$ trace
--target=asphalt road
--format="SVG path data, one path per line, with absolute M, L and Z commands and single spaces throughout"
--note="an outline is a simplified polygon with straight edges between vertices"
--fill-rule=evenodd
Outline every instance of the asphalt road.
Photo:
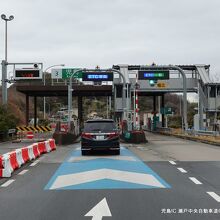
M 95 220 L 102 219 L 126 220 L 167 219 L 220 219 L 220 201 L 218 201 L 220 194 L 220 147 L 164 136 L 147 133 L 149 143 L 141 145 L 121 144 L 123 148 L 120 156 L 106 155 L 95 155 L 84 157 L 80 156 L 79 144 L 63 147 L 58 147 L 57 151 L 42 156 L 34 167 L 29 163 L 14 173 L 10 179 L 0 179 L 0 219 L 30 219 L 49 220 L 67 219 L 76 220 L 91 219 Z M 95 205 L 94 217 L 90 216 L 89 212 Z M 100 217 L 100 211 L 103 215 L 108 217 Z

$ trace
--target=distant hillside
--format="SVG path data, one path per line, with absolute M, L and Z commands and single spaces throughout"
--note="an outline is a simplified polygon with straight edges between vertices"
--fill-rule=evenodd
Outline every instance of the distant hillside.
M 19 119 L 19 123 L 20 125 L 24 125 L 25 123 L 25 95 L 24 95 L 21 93 L 16 91 L 16 89 L 14 85 L 12 85 L 8 90 L 8 99 L 9 109 L 8 111 L 12 112 L 15 116 L 15 117 Z M 0 104 L 2 104 L 2 90 L 0 86 Z M 30 102 L 30 106 L 32 105 Z

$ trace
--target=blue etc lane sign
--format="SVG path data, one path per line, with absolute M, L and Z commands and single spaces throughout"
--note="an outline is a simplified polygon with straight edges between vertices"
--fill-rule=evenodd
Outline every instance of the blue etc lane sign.
M 84 72 L 82 78 L 83 81 L 93 81 L 97 82 L 98 81 L 113 81 L 113 72 Z
M 165 70 L 142 70 L 138 71 L 138 79 L 143 80 L 165 80 L 169 79 L 169 71 Z

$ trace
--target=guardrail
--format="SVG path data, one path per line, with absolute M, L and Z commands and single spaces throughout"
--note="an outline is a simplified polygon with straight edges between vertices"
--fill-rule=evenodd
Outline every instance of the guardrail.
M 163 132 L 171 132 L 174 130 L 172 128 L 164 127 L 158 127 L 157 126 L 156 131 Z
M 171 132 L 174 130 L 172 128 L 164 127 L 157 127 L 156 130 L 156 132 Z M 153 131 L 150 129 L 146 126 L 142 126 L 142 129 L 146 131 Z
M 212 136 L 219 136 L 219 131 L 214 131 L 200 130 L 187 130 L 187 133 L 191 135 L 197 135 Z

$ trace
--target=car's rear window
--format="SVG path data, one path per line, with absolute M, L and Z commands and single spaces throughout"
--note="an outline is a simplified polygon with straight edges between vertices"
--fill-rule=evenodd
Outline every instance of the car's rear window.
M 105 121 L 95 121 L 93 122 L 87 122 L 85 123 L 84 132 L 108 132 L 116 130 L 116 128 L 115 123 L 110 121 L 111 122 Z

